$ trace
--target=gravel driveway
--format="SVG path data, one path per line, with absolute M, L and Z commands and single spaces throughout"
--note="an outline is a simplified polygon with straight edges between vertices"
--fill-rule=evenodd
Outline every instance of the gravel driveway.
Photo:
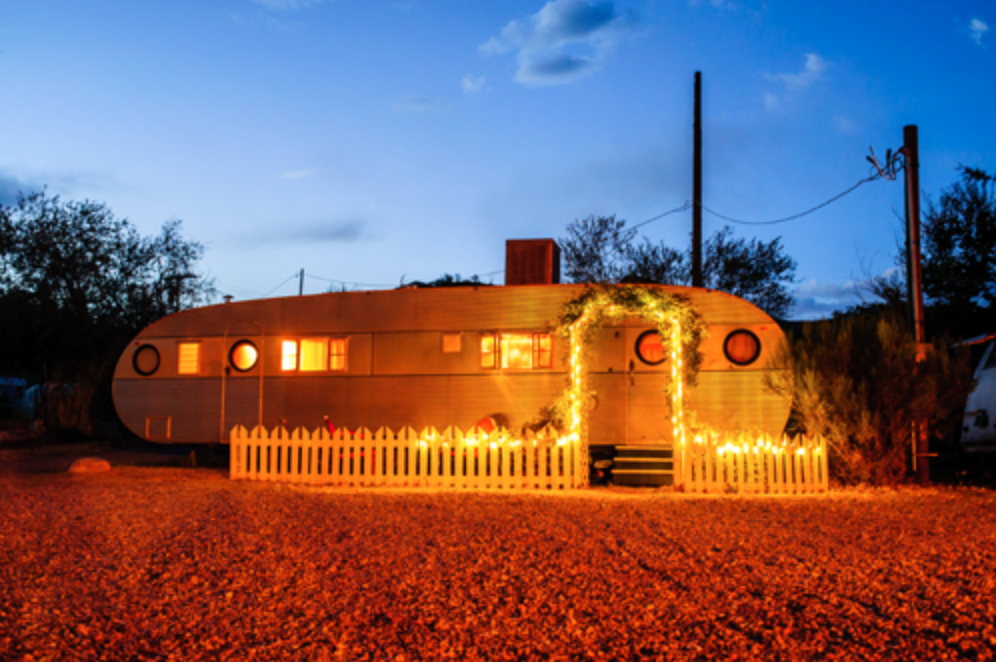
M 578 494 L 526 495 L 313 488 L 231 481 L 218 470 L 123 467 L 98 475 L 0 473 L 0 660 L 208 660 L 667 659 L 992 659 L 996 640 L 996 492 L 970 489 L 840 493 L 822 497 L 737 498 L 594 490 Z

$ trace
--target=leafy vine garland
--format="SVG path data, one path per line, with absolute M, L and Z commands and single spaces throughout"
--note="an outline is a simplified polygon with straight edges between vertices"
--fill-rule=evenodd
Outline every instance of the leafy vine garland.
M 567 440 L 578 443 L 582 456 L 582 466 L 588 465 L 588 413 L 592 408 L 595 392 L 587 386 L 587 374 L 595 335 L 600 327 L 628 316 L 635 316 L 656 326 L 665 350 L 671 358 L 672 377 L 665 390 L 672 402 L 672 420 L 675 443 L 683 443 L 685 432 L 684 414 L 682 405 L 684 384 L 694 385 L 703 358 L 698 348 L 705 333 L 705 326 L 700 315 L 687 298 L 655 286 L 627 285 L 598 285 L 585 288 L 577 297 L 564 303 L 558 318 L 551 323 L 551 332 L 569 341 L 568 386 L 550 408 L 550 418 L 567 428 Z

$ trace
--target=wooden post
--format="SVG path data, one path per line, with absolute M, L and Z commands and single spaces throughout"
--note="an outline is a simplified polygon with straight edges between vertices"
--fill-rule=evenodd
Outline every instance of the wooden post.
M 904 142 L 903 150 L 905 157 L 905 200 L 907 240 L 907 286 L 908 304 L 916 348 L 916 362 L 919 363 L 925 359 L 925 343 L 924 310 L 922 284 L 922 263 L 920 251 L 920 205 L 918 127 L 914 125 L 906 125 L 903 130 Z M 917 482 L 921 485 L 930 485 L 929 450 L 929 438 L 926 420 L 915 422 L 915 449 L 912 460 Z
M 702 136 L 701 113 L 701 72 L 695 71 L 693 141 L 693 185 L 692 208 L 693 219 L 692 240 L 692 287 L 703 287 L 702 258 Z

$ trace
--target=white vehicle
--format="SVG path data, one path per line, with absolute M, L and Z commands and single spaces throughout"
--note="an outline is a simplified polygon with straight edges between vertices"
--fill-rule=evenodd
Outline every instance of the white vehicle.
M 967 452 L 996 452 L 996 339 L 996 333 L 964 341 L 964 345 L 988 344 L 973 375 L 977 383 L 967 400 L 961 435 L 961 448 Z

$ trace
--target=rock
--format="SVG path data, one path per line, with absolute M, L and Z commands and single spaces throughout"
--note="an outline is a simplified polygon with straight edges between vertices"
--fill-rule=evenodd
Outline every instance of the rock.
M 73 462 L 68 471 L 71 473 L 100 473 L 110 471 L 111 467 L 108 461 L 101 458 L 93 457 L 86 457 L 77 459 Z

